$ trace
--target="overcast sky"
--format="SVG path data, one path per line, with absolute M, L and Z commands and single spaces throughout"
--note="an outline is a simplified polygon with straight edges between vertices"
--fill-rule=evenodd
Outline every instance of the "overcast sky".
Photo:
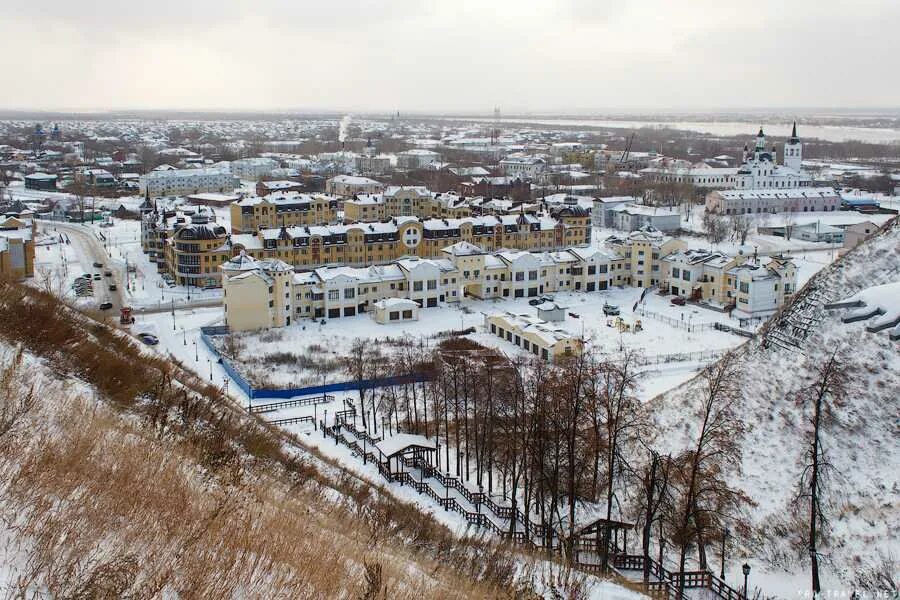
M 384 0 L 369 2 L 362 0 L 152 0 L 133 2 L 94 0 L 34 0 L 18 3 L 0 18 L 0 68 L 6 77 L 0 91 L 0 108 L 80 110 L 133 108 L 299 110 L 474 111 L 489 113 L 496 104 L 503 112 L 794 107 L 896 107 L 900 105 L 900 6 L 899 0 L 643 0 Z

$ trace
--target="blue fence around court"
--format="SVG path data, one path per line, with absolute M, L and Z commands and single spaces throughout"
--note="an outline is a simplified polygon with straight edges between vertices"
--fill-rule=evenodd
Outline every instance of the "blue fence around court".
M 326 394 L 330 392 L 351 391 L 362 389 L 371 389 L 424 381 L 429 378 L 423 372 L 412 376 L 402 376 L 341 382 L 297 388 L 281 389 L 255 388 L 242 376 L 238 372 L 218 350 L 212 342 L 211 336 L 226 335 L 229 331 L 227 326 L 201 327 L 201 339 L 214 355 L 218 357 L 218 362 L 239 388 L 252 400 L 267 399 L 286 399 L 298 396 L 306 396 Z

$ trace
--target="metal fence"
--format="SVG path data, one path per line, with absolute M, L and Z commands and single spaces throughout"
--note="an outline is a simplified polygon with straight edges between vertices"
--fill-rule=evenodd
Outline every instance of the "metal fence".
M 715 360 L 724 354 L 726 350 L 706 350 L 702 351 L 687 352 L 666 354 L 648 355 L 642 356 L 637 359 L 638 364 L 645 366 L 655 365 L 680 362 L 697 362 Z
M 694 322 L 690 319 L 685 320 L 683 319 L 679 320 L 656 312 L 647 310 L 640 306 L 637 312 L 640 316 L 650 318 L 654 320 L 663 322 L 673 327 L 680 328 L 690 332 L 708 330 L 714 327 L 715 323 L 704 323 Z

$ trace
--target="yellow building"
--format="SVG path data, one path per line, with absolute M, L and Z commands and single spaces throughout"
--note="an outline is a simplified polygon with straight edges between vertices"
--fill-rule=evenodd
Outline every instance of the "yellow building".
M 230 243 L 230 237 L 225 227 L 216 223 L 214 213 L 202 207 L 194 211 L 158 211 L 153 208 L 146 210 L 142 209 L 141 234 L 142 249 L 157 266 L 159 272 L 169 274 L 176 284 L 205 288 L 221 286 L 221 272 L 219 267 L 233 255 Z
M 485 316 L 485 328 L 492 334 L 546 361 L 554 361 L 567 356 L 571 356 L 581 352 L 583 345 L 582 340 L 563 329 L 541 319 L 526 315 L 517 315 L 509 313 Z
M 709 301 L 722 305 L 732 304 L 728 294 L 729 288 L 726 275 L 729 270 L 743 262 L 743 257 L 732 257 L 719 252 L 691 249 L 670 254 L 662 259 L 663 271 L 661 287 L 673 294 L 683 296 L 688 299 L 698 301 Z
M 233 233 L 251 233 L 263 228 L 272 228 L 284 225 L 290 226 L 327 224 L 336 222 L 337 217 L 338 199 L 334 196 L 322 194 L 307 194 L 296 192 L 272 194 L 265 196 L 250 196 L 230 205 L 231 229 Z
M 231 237 L 234 253 L 243 250 L 257 258 L 269 258 L 282 260 L 295 267 L 314 268 L 325 265 L 368 265 L 388 262 L 409 255 L 425 258 L 440 257 L 445 247 L 459 241 L 466 241 L 477 245 L 489 252 L 504 248 L 534 251 L 561 249 L 571 244 L 567 241 L 590 239 L 590 225 L 571 226 L 551 218 L 528 215 L 506 215 L 458 219 L 431 219 L 423 220 L 413 217 L 398 217 L 386 222 L 374 222 L 343 225 L 288 227 L 261 230 L 252 234 L 236 234 Z
M 422 219 L 433 218 L 462 218 L 471 216 L 472 210 L 467 200 L 455 194 L 435 194 L 422 186 L 389 186 L 383 193 L 367 194 L 358 194 L 344 201 L 344 220 L 360 222 L 377 221 L 400 216 L 414 216 Z
M 688 245 L 682 240 L 670 237 L 651 227 L 647 226 L 623 236 L 611 236 L 605 240 L 606 246 L 625 258 L 625 271 L 624 284 L 639 287 L 650 287 L 662 284 L 664 274 L 661 259 L 675 252 L 686 250 Z
M 34 276 L 34 261 L 35 257 L 34 234 L 35 227 L 33 219 L 22 216 L 17 217 L 11 216 L 4 219 L 0 225 L 0 277 L 18 281 Z
M 224 289 L 223 300 L 226 324 L 234 331 L 257 330 L 291 325 L 291 299 L 293 272 L 290 266 L 280 261 L 268 261 L 264 264 L 244 255 L 239 255 L 227 263 L 227 284 Z

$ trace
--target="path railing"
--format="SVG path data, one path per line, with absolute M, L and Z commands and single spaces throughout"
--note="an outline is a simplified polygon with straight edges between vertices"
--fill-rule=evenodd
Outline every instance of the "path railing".
M 358 431 L 352 423 L 346 421 L 322 428 L 324 435 L 349 448 L 352 453 L 374 463 L 380 473 L 386 480 L 409 486 L 432 499 L 445 510 L 459 513 L 468 523 L 485 529 L 505 540 L 557 551 L 561 550 L 559 539 L 551 527 L 532 522 L 526 514 L 516 508 L 514 520 L 512 508 L 497 504 L 482 492 L 472 492 L 456 477 L 445 475 L 419 458 L 405 458 L 401 461 L 404 467 L 418 468 L 422 474 L 418 480 L 408 471 L 391 472 L 385 456 L 373 445 L 382 438 L 370 436 L 366 431 Z M 706 587 L 723 600 L 744 600 L 743 596 L 709 571 L 671 572 L 650 557 L 647 561 L 648 572 L 656 581 L 634 581 L 651 596 L 665 600 L 688 600 L 684 593 L 679 591 L 679 583 L 683 581 L 683 589 Z M 642 554 L 627 554 L 610 539 L 609 565 L 614 571 L 633 570 L 644 572 L 645 558 Z M 601 572 L 602 563 L 582 561 L 576 555 L 573 566 L 588 572 Z M 515 522 L 517 531 L 511 534 L 508 528 L 500 525 L 492 519 L 489 512 L 499 519 Z M 476 508 L 475 512 L 469 510 L 448 493 L 452 489 Z M 364 450 L 357 440 L 346 439 L 345 431 L 371 445 L 375 452 Z M 443 494 L 430 483 L 429 479 L 436 481 L 443 487 Z M 577 549 L 585 547 L 585 543 L 578 543 Z
M 303 416 L 288 418 L 272 420 L 267 422 L 273 425 L 287 425 L 301 423 L 307 423 L 314 424 L 313 416 Z
M 310 406 L 334 401 L 335 397 L 331 395 L 319 395 L 314 397 L 296 398 L 291 400 L 253 405 L 248 408 L 248 411 L 252 413 L 262 413 L 275 411 L 287 408 L 302 406 Z

